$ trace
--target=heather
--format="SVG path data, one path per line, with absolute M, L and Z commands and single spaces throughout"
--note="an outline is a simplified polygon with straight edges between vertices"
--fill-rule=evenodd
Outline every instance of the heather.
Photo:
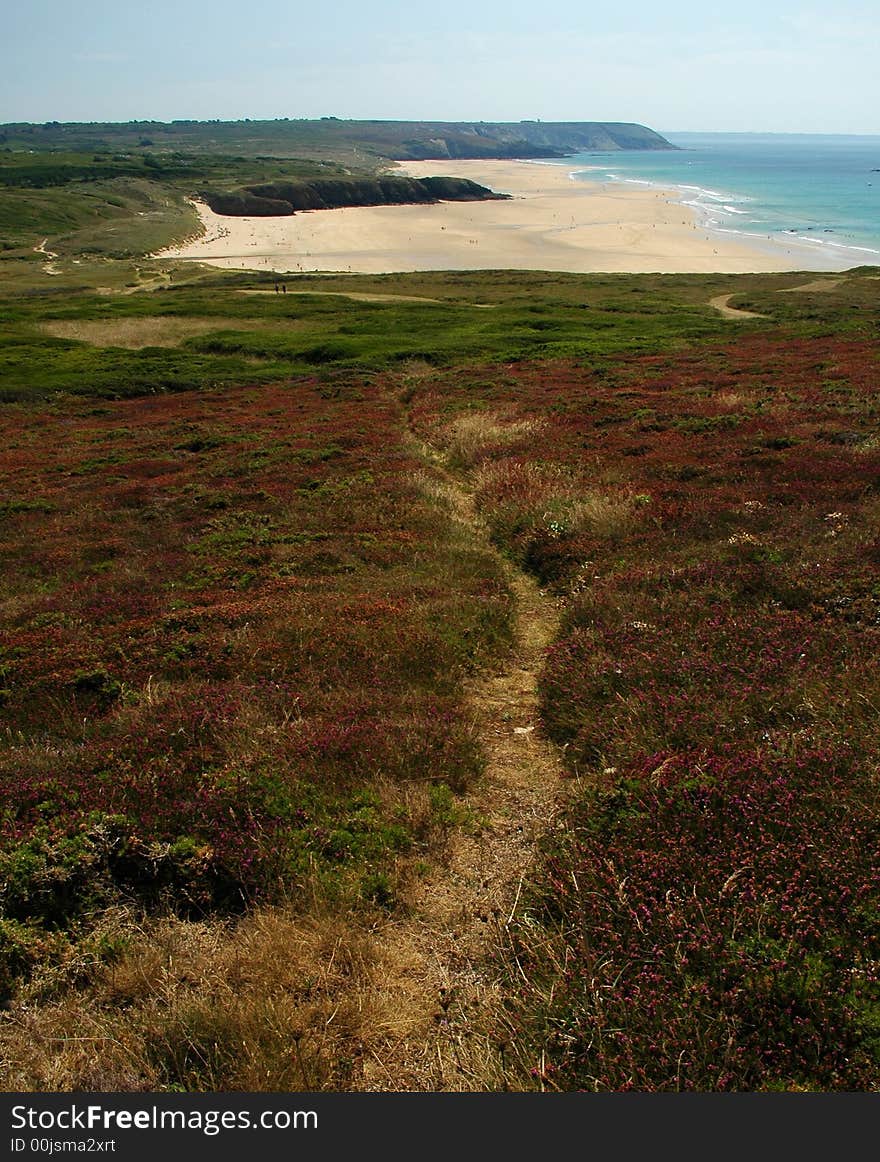
M 245 388 L 94 406 L 63 400 L 47 411 L 5 411 L 4 618 L 2 638 L 4 752 L 0 761 L 4 929 L 13 977 L 37 959 L 45 933 L 86 924 L 96 909 L 131 901 L 198 917 L 281 895 L 294 900 L 317 880 L 329 891 L 390 904 L 406 865 L 449 824 L 452 802 L 479 773 L 481 758 L 461 703 L 461 682 L 474 667 L 506 648 L 508 595 L 496 566 L 466 542 L 430 493 L 429 476 L 404 441 L 394 398 L 369 386 L 302 379 L 259 393 Z
M 714 751 L 656 752 L 606 776 L 572 814 L 564 841 L 547 854 L 540 893 L 533 899 L 520 962 L 542 999 L 539 1016 L 547 1054 L 540 1079 L 547 1088 L 595 1090 L 875 1090 L 877 1066 L 877 940 L 876 909 L 878 817 L 871 769 L 841 747 L 779 751 L 718 746 Z
M 530 1046 L 533 1078 L 545 1089 L 871 1089 L 876 1083 L 878 817 L 876 806 L 878 591 L 877 548 L 876 348 L 870 342 L 749 336 L 692 354 L 621 361 L 611 374 L 567 367 L 506 370 L 486 403 L 437 391 L 421 400 L 420 421 L 467 466 L 496 543 L 559 595 L 561 624 L 540 678 L 543 722 L 581 788 L 577 804 L 547 842 L 544 864 L 510 946 L 515 966 L 510 1026 L 517 1043 Z
M 453 1064 L 443 1086 L 568 1090 L 872 1090 L 877 1089 L 877 636 L 880 630 L 876 280 L 855 271 L 831 294 L 778 294 L 800 277 L 525 276 L 513 272 L 292 280 L 284 297 L 261 277 L 174 271 L 178 286 L 100 295 L 71 285 L 5 299 L 0 652 L 0 933 L 3 1064 L 19 1088 L 348 1089 L 395 1085 L 394 1054 L 427 1026 Z M 505 908 L 456 909 L 461 883 L 444 873 L 451 848 L 497 840 L 474 806 L 495 737 L 505 736 L 524 767 L 539 736 L 561 761 L 560 814 L 518 824 L 546 831 L 532 867 L 515 873 Z M 414 1000 L 426 927 L 416 902 L 435 889 L 455 951 L 440 967 L 461 966 L 478 929 L 481 972 L 501 998 L 487 1016 L 447 992 Z M 538 609 L 552 641 L 529 672 L 494 690 L 489 680 L 519 666 L 515 640 Z M 709 296 L 729 292 L 767 319 L 731 325 L 706 306 Z M 513 694 L 537 687 L 539 718 L 526 722 Z M 422 297 L 422 302 L 347 299 L 352 293 Z

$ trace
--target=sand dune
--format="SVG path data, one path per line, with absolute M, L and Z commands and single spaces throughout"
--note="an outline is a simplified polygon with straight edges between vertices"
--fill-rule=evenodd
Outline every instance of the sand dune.
M 754 247 L 702 229 L 691 210 L 675 201 L 674 193 L 641 186 L 573 180 L 566 166 L 519 161 L 463 160 L 402 163 L 398 169 L 412 176 L 451 175 L 466 177 L 512 197 L 505 201 L 446 203 L 435 205 L 364 207 L 304 212 L 281 218 L 238 218 L 215 215 L 206 205 L 197 204 L 206 234 L 194 243 L 161 252 L 156 258 L 192 259 L 222 267 L 296 273 L 316 271 L 378 273 L 425 270 L 514 269 L 584 272 L 734 273 L 816 269 L 816 255 L 807 248 L 756 242 Z

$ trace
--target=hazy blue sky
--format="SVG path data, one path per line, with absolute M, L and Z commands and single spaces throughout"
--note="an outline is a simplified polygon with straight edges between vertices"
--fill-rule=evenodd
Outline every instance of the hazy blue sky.
M 443 0 L 425 7 L 415 0 L 211 0 L 25 0 L 6 6 L 0 52 L 0 121 L 254 118 L 336 116 L 353 118 L 636 121 L 660 130 L 714 130 L 880 133 L 880 6 L 876 0 L 803 3 L 796 0 L 729 0 L 715 5 L 664 0 L 601 0 Z

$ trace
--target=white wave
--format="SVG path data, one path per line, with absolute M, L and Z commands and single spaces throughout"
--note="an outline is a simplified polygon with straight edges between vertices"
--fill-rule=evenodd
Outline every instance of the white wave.
M 849 251 L 855 251 L 873 254 L 880 254 L 880 250 L 874 248 L 852 244 L 844 243 L 836 240 L 824 239 L 810 236 L 796 235 L 799 241 L 807 242 L 817 246 L 821 246 L 833 250 L 848 252 Z
M 739 238 L 752 238 L 764 240 L 771 240 L 771 236 L 764 233 L 740 230 L 729 227 L 719 227 L 718 233 L 734 235 Z
M 773 211 L 768 221 L 767 211 L 754 196 L 731 192 L 725 192 L 691 183 L 658 179 L 650 180 L 635 178 L 612 171 L 605 171 L 607 180 L 655 188 L 671 194 L 675 201 L 693 213 L 697 227 L 708 231 L 787 248 L 807 244 L 816 256 L 824 255 L 826 261 L 842 263 L 861 254 L 872 256 L 880 254 L 880 250 L 869 246 L 848 245 L 835 238 L 826 239 L 801 233 L 806 227 L 786 229 L 772 221 Z M 749 217 L 749 230 L 732 228 L 731 221 Z
M 678 187 L 686 190 L 695 191 L 702 196 L 724 200 L 729 199 L 731 195 L 700 186 L 683 184 Z

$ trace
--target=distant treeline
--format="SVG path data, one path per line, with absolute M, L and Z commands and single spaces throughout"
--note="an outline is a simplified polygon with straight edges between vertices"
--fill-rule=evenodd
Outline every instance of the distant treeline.
M 202 196 L 215 213 L 233 216 L 286 216 L 302 210 L 328 209 L 341 207 L 435 203 L 441 201 L 474 201 L 504 198 L 509 195 L 498 194 L 470 180 L 452 177 L 409 178 L 405 177 L 382 177 L 377 179 L 363 178 L 322 179 L 310 181 L 280 181 L 256 185 L 234 192 L 203 191 Z

